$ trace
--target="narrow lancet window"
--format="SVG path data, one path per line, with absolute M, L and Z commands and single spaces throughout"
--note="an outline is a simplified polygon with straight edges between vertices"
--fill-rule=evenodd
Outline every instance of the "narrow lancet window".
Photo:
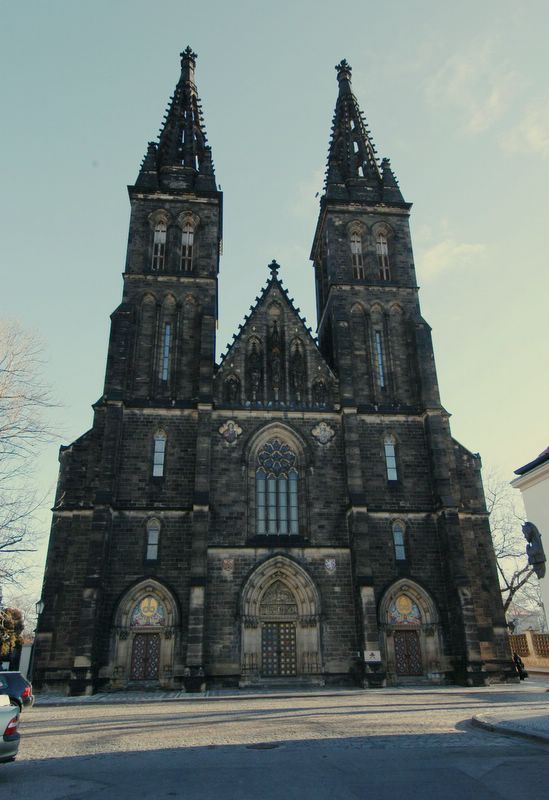
M 398 477 L 396 455 L 396 444 L 393 436 L 387 436 L 384 440 L 384 450 L 386 466 L 387 480 L 390 481 L 397 481 Z
M 402 522 L 395 522 L 393 525 L 393 539 L 395 558 L 398 561 L 406 561 L 406 551 L 404 537 L 404 528 Z
M 256 475 L 256 531 L 258 535 L 295 535 L 299 534 L 298 511 L 298 485 L 297 456 L 287 444 L 278 439 L 273 439 L 265 444 L 257 456 Z
M 181 269 L 184 271 L 192 271 L 193 263 L 194 227 L 190 221 L 186 221 L 182 230 L 181 249 Z
M 147 535 L 146 558 L 147 561 L 154 561 L 158 559 L 159 538 L 160 530 L 160 522 L 156 519 L 151 519 L 147 524 Z
M 166 322 L 164 326 L 164 331 L 160 367 L 160 379 L 163 381 L 168 381 L 169 375 L 171 340 L 171 323 Z
M 165 432 L 157 432 L 154 437 L 153 461 L 152 468 L 152 473 L 153 477 L 161 477 L 164 475 L 166 446 L 167 438 Z
M 352 233 L 350 238 L 351 258 L 353 269 L 353 274 L 356 279 L 363 279 L 364 277 L 363 257 L 361 236 L 356 232 Z
M 165 261 L 166 236 L 167 232 L 167 224 L 163 221 L 158 221 L 154 227 L 153 240 L 153 246 L 152 269 L 158 271 L 163 270 Z
M 379 271 L 379 276 L 381 280 L 390 280 L 390 269 L 387 237 L 383 234 L 378 234 L 376 241 L 376 248 Z
M 383 339 L 381 331 L 377 330 L 374 332 L 375 346 L 375 351 L 376 363 L 379 386 L 382 390 L 386 387 L 386 383 L 384 365 L 383 343 Z

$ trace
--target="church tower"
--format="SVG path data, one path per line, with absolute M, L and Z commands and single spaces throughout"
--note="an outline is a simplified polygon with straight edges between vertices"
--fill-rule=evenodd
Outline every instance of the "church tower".
M 128 187 L 131 209 L 122 301 L 112 315 L 104 393 L 95 404 L 93 428 L 60 453 L 60 477 L 54 510 L 43 596 L 45 604 L 35 671 L 39 677 L 41 659 L 50 666 L 43 680 L 68 680 L 71 692 L 79 693 L 101 684 L 108 659 L 124 660 L 125 639 L 117 634 L 123 615 L 131 615 L 142 599 L 152 597 L 164 614 L 164 638 L 147 637 L 136 640 L 143 649 L 141 681 L 147 681 L 146 664 L 157 658 L 154 674 L 171 678 L 175 670 L 201 665 L 209 470 L 209 435 L 215 358 L 218 276 L 222 234 L 222 195 L 217 186 L 195 79 L 196 54 L 188 47 L 181 55 L 181 74 L 166 112 L 157 143 L 150 142 L 135 184 Z M 163 585 L 151 596 L 151 587 L 157 587 L 160 562 Z
M 507 659 L 506 635 L 480 473 L 480 460 L 451 437 L 448 412 L 441 406 L 429 326 L 421 316 L 409 224 L 411 204 L 405 201 L 387 157 L 379 164 L 372 138 L 351 86 L 351 66 L 344 60 L 337 65 L 338 95 L 334 114 L 325 183 L 311 255 L 315 274 L 320 349 L 339 377 L 349 499 L 349 516 L 354 554 L 355 580 L 360 590 L 364 649 L 380 650 L 394 666 L 401 658 L 411 663 L 418 643 L 409 632 L 389 628 L 379 609 L 379 582 L 388 565 L 379 560 L 381 544 L 391 526 L 395 576 L 402 582 L 444 587 L 444 623 L 446 652 L 451 656 L 462 681 L 482 682 L 487 662 L 496 670 L 498 659 Z
M 451 437 L 448 413 L 440 402 L 429 327 L 421 315 L 408 221 L 411 205 L 405 201 L 387 159 L 380 163 L 351 85 L 351 68 L 345 60 L 337 66 L 338 90 L 324 191 L 312 249 L 318 312 L 317 340 L 284 286 L 279 263 L 271 261 L 266 281 L 227 350 L 216 364 L 217 281 L 222 231 L 222 197 L 217 187 L 195 80 L 196 56 L 189 47 L 181 55 L 181 73 L 156 143 L 150 143 L 135 184 L 129 187 L 131 213 L 122 302 L 112 314 L 104 393 L 94 405 L 93 427 L 60 453 L 60 471 L 43 590 L 44 609 L 38 625 L 34 678 L 37 687 L 65 688 L 73 694 L 144 687 L 200 689 L 206 686 L 319 685 L 357 680 L 367 687 L 410 682 L 479 684 L 512 671 L 480 474 L 480 460 Z

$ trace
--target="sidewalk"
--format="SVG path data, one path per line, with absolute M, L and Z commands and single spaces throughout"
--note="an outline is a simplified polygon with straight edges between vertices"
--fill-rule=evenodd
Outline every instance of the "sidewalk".
M 526 716 L 524 711 L 518 712 L 509 711 L 505 714 L 491 715 L 475 715 L 472 719 L 473 724 L 497 733 L 508 734 L 549 743 L 549 705 L 546 713 L 529 712 Z

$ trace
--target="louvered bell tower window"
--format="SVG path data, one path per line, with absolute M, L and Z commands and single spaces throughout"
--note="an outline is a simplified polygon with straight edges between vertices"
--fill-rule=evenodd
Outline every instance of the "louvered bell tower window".
M 364 279 L 364 269 L 363 264 L 362 243 L 361 238 L 358 233 L 354 232 L 350 238 L 351 259 L 352 261 L 354 279 Z
M 184 271 L 191 271 L 193 267 L 193 255 L 194 233 L 194 229 L 192 223 L 186 222 L 182 230 L 181 251 L 181 269 Z
M 152 269 L 156 271 L 163 270 L 164 268 L 167 227 L 165 221 L 160 221 L 154 226 L 153 241 Z
M 386 236 L 382 234 L 379 234 L 376 241 L 376 248 L 379 271 L 379 278 L 382 280 L 390 280 L 391 277 L 390 272 L 389 256 L 388 247 L 388 242 Z
M 259 535 L 295 535 L 299 534 L 298 513 L 298 480 L 297 457 L 288 444 L 278 439 L 273 439 L 266 443 L 258 454 L 256 472 L 256 528 Z

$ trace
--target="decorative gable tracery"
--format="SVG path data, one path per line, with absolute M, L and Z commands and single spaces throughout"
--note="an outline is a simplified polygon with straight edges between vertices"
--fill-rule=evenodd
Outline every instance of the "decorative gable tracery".
M 320 352 L 304 320 L 277 275 L 278 265 L 271 265 L 272 276 L 247 317 L 222 359 L 215 378 L 216 402 L 224 404 L 247 407 L 318 408 L 326 409 L 332 407 L 336 394 L 336 379 Z

